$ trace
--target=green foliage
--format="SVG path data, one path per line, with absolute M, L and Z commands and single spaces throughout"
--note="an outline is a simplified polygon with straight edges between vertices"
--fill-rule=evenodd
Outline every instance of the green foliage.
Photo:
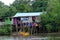
M 52 28 L 52 31 L 57 31 L 58 29 L 58 27 L 60 27 L 59 23 L 60 25 L 60 20 L 59 22 L 60 18 L 60 15 L 59 17 L 60 13 L 60 4 L 59 0 L 49 0 L 48 2 L 48 6 L 46 12 L 48 13 L 45 14 L 44 12 L 41 16 L 40 14 L 41 20 L 41 25 L 45 27 L 47 27 L 45 25 L 49 26 L 48 27 L 47 29 L 49 30 L 50 25 Z M 49 25 L 47 25 L 48 23 Z
M 7 6 L 2 6 L 1 4 L 0 9 L 0 18 L 6 15 L 5 14 L 5 13 L 10 10 L 8 8 Z
M 16 12 L 39 12 L 46 11 L 48 13 L 42 13 L 44 14 L 40 15 L 41 19 L 41 24 L 42 26 L 48 28 L 46 29 L 50 31 L 52 29 L 54 29 L 51 31 L 55 30 L 59 29 L 56 27 L 60 27 L 60 1 L 58 0 L 35 0 L 31 2 L 30 0 L 26 1 L 27 0 L 15 0 L 14 3 L 9 6 L 5 5 L 3 5 L 5 4 L 0 1 L 0 18 L 4 18 L 3 19 L 6 17 L 10 17 L 16 14 Z M 6 29 L 3 29 L 2 34 L 5 30 L 7 33 Z M 1 28 L 0 31 L 2 30 Z M 31 5 L 30 6 L 30 4 L 31 4 Z M 51 28 L 51 27 L 52 27 L 53 28 Z
M 52 28 L 53 27 L 49 24 L 47 24 L 45 25 L 48 32 L 51 32 Z
M 2 27 L 1 25 L 0 31 L 0 35 L 6 35 L 11 34 L 12 30 L 12 27 L 9 25 L 3 25 Z
M 15 15 L 16 11 L 17 11 L 15 7 L 4 5 L 1 1 L 0 3 L 0 18 L 10 17 L 14 15 Z
M 14 6 L 17 10 L 17 12 L 31 12 L 32 10 L 31 6 L 29 4 L 28 6 L 28 1 L 19 0 L 18 2 L 17 0 L 11 5 Z
M 16 0 L 13 2 L 14 3 L 9 6 L 3 4 L 5 3 L 0 2 L 0 18 L 4 18 L 3 19 L 6 17 L 10 17 L 13 16 L 18 12 L 41 12 L 42 10 L 46 11 L 47 5 L 47 0 L 46 1 L 42 0 L 32 0 L 34 1 L 28 0 Z
M 41 12 L 42 10 L 46 11 L 47 5 L 48 0 L 43 1 L 45 0 L 32 0 L 34 1 L 28 0 L 15 0 L 13 4 L 11 5 L 15 7 L 16 7 L 18 13 L 19 12 Z
M 32 4 L 33 10 L 33 11 L 38 12 L 46 11 L 48 0 L 36 0 L 36 2 Z
M 15 15 L 17 11 L 15 7 L 11 6 L 7 9 L 10 9 L 5 13 L 5 17 L 10 17 Z

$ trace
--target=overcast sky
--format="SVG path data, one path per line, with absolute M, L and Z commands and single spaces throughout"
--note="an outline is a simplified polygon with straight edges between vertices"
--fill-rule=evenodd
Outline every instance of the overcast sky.
M 6 5 L 9 5 L 13 3 L 15 1 L 13 0 L 0 0 L 1 1 Z

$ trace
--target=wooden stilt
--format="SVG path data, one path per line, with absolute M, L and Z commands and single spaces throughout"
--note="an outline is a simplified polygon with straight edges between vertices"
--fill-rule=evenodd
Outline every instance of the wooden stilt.
M 18 36 L 18 32 L 17 23 L 16 25 L 16 32 Z
M 32 37 L 33 26 L 31 29 L 31 35 Z

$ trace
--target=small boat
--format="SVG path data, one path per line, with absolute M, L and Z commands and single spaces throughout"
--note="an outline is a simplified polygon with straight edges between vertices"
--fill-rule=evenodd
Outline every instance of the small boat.
M 24 35 L 25 36 L 29 36 L 30 35 L 27 31 Z
M 27 32 L 19 32 L 19 35 L 22 36 L 28 36 L 31 35 Z

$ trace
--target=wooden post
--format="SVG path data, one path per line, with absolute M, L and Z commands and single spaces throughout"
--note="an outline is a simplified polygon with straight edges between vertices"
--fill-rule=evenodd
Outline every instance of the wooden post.
M 16 32 L 18 36 L 18 30 L 17 26 L 18 28 L 17 23 L 17 19 L 15 17 L 15 20 L 16 24 L 15 22 L 16 28 Z
M 33 26 L 31 29 L 31 37 L 32 35 Z
M 16 30 L 18 36 L 18 32 L 17 23 L 16 25 Z

